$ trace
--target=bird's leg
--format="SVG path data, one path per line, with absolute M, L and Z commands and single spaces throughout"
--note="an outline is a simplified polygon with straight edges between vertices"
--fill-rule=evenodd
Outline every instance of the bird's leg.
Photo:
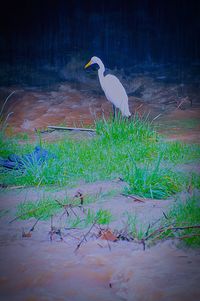
M 117 115 L 117 110 L 114 104 L 113 105 L 113 120 L 115 120 Z

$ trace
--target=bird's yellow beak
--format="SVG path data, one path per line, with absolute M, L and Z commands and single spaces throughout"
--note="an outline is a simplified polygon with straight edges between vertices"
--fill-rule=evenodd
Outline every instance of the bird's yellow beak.
M 89 67 L 92 63 L 91 59 L 84 67 L 85 69 Z

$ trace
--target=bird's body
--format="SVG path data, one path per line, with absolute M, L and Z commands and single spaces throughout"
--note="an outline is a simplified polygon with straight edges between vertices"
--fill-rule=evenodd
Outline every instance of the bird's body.
M 104 65 L 101 60 L 97 57 L 92 57 L 90 61 L 85 67 L 86 68 L 95 63 L 99 65 L 98 73 L 100 84 L 104 92 L 107 99 L 113 104 L 114 108 L 118 108 L 121 112 L 123 116 L 127 117 L 131 116 L 131 114 L 129 110 L 128 101 L 128 97 L 125 90 L 123 86 L 117 77 L 113 75 L 107 74 L 109 75 L 104 76 L 105 69 Z

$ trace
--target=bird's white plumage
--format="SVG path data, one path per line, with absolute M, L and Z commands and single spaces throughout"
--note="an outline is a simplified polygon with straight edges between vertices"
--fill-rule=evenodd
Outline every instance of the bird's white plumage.
M 106 77 L 105 75 L 105 80 L 103 81 L 102 88 L 107 98 L 111 103 L 115 105 L 116 108 L 120 109 L 120 112 L 121 110 L 123 116 L 127 116 L 127 117 L 131 115 L 129 111 L 128 104 L 128 97 L 124 88 L 120 81 L 119 82 L 118 78 L 112 75 L 107 75 Z
M 117 77 L 113 75 L 108 75 L 104 76 L 105 67 L 101 60 L 97 57 L 92 57 L 90 61 L 85 67 L 86 68 L 91 65 L 94 64 L 98 64 L 99 66 L 98 74 L 99 78 L 100 84 L 105 94 L 107 99 L 117 108 L 121 111 L 122 115 L 127 117 L 131 116 L 131 114 L 129 110 L 128 101 L 128 97 L 125 90 L 123 86 Z

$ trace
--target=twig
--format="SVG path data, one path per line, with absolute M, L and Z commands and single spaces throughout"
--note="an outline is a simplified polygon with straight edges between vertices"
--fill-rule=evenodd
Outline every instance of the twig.
M 163 115 L 164 114 L 158 114 L 157 116 L 152 119 L 152 121 L 154 121 L 159 118 L 159 117 Z
M 192 107 L 192 101 L 190 100 L 189 99 L 187 95 L 186 97 L 181 99 L 182 100 L 177 101 L 177 109 L 179 109 L 182 105 L 183 104 L 188 102 L 189 100 L 191 104 Z
M 151 225 L 151 227 L 155 226 L 160 220 L 161 222 L 161 218 L 158 218 L 158 219 L 154 221 Z
M 67 214 L 68 217 L 69 215 L 69 211 L 68 213 L 67 208 L 61 215 L 59 218 L 61 220 L 64 215 Z
M 78 230 L 82 228 L 74 227 L 66 227 L 63 229 L 68 230 Z
M 111 246 L 108 239 L 106 237 L 106 239 L 108 246 L 110 252 L 111 250 Z
M 79 249 L 84 240 L 88 241 L 86 239 L 87 235 L 91 232 L 92 228 L 94 227 L 96 223 L 98 218 L 96 218 L 90 228 L 87 233 L 83 235 L 83 237 L 77 246 L 75 250 L 75 252 Z
M 58 229 L 53 232 L 59 236 L 61 241 L 63 241 L 64 240 L 61 232 L 61 229 Z
M 182 239 L 191 238 L 196 236 L 200 236 L 200 234 L 193 234 L 189 235 L 186 235 L 178 237 L 175 238 Z
M 169 219 L 165 212 L 163 210 L 162 212 L 164 216 L 167 220 Z
M 162 219 L 160 218 L 158 219 L 151 224 L 149 223 L 148 227 L 145 233 L 145 237 L 148 237 L 149 231 L 151 227 L 152 227 Z M 145 246 L 144 237 L 141 241 L 141 243 L 143 244 L 143 248 L 145 251 Z
M 194 237 L 199 236 L 200 236 L 200 234 L 196 233 L 196 235 L 194 232 L 194 234 L 179 236 L 175 236 L 175 237 L 170 235 L 170 234 L 166 237 L 164 237 L 164 239 L 168 238 L 173 239 L 180 239 L 180 240 Z M 158 239 L 159 239 L 160 235 L 159 235 L 155 237 L 154 237 L 152 241 L 154 241 Z
M 72 207 L 72 205 L 69 205 L 69 207 L 74 215 L 77 217 L 78 216 Z
M 36 225 L 40 219 L 40 216 L 33 225 L 29 231 L 29 232 L 26 233 L 24 230 L 24 229 L 23 227 L 22 233 L 22 237 L 26 238 L 30 238 L 32 236 L 31 232 L 33 232 L 35 228 Z
M 143 251 L 145 251 L 146 247 L 145 241 L 142 239 L 141 242 L 143 246 Z
M 63 207 L 65 211 L 64 214 L 61 215 L 61 218 L 66 212 L 67 216 L 69 216 L 69 212 L 68 212 L 67 208 L 69 205 L 68 204 L 64 204 L 59 201 L 55 199 L 54 201 L 58 203 L 61 207 Z
M 145 236 L 148 236 L 149 231 L 151 226 L 150 222 L 148 226 L 148 227 L 145 233 Z
M 29 231 L 29 232 L 33 232 L 34 231 L 35 227 L 39 221 L 41 217 L 39 217 Z
M 162 231 L 166 231 L 165 230 L 164 226 L 161 227 L 155 230 L 151 233 L 142 239 L 146 241 L 147 240 L 151 237 L 155 235 L 157 233 L 161 233 L 161 231 L 164 232 Z
M 60 206 L 64 208 L 65 212 L 64 214 L 62 214 L 60 218 L 62 218 L 62 216 L 63 216 L 66 212 L 68 217 L 69 215 L 69 213 L 67 209 L 68 207 L 77 218 L 77 215 L 75 211 L 73 209 L 73 205 L 71 204 L 62 204 L 60 201 L 56 200 L 54 201 L 57 202 Z
M 51 215 L 51 229 L 49 233 L 50 235 L 50 240 L 52 243 L 53 237 L 53 215 Z
M 174 227 L 169 227 L 165 230 L 179 230 L 192 229 L 196 229 L 200 228 L 200 225 L 193 225 L 191 226 Z
M 69 233 L 67 233 L 64 237 L 68 236 L 73 238 L 77 240 L 81 240 L 80 239 Z M 76 228 L 75 227 L 75 229 L 76 229 Z
M 140 202 L 145 203 L 145 201 L 133 195 L 129 195 L 122 193 L 120 194 L 123 195 L 123 196 L 132 198 L 135 202 Z
M 151 237 L 158 233 L 159 233 L 158 238 L 160 235 L 160 234 L 166 231 L 170 230 L 174 231 L 172 230 L 179 230 L 194 229 L 200 228 L 200 225 L 194 225 L 192 226 L 184 226 L 180 227 L 168 226 L 163 226 L 157 229 L 147 236 L 142 239 L 141 242 L 142 240 L 146 241 Z

